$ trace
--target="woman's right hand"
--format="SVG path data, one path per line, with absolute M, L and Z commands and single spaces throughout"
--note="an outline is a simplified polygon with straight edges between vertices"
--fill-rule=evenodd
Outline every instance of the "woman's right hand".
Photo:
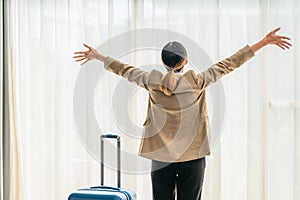
M 74 58 L 76 62 L 82 61 L 84 62 L 80 64 L 82 65 L 91 60 L 96 59 L 100 61 L 104 62 L 105 56 L 99 53 L 97 50 L 90 46 L 86 44 L 82 44 L 87 48 L 89 49 L 86 51 L 80 51 L 73 53 L 76 55 L 72 58 Z

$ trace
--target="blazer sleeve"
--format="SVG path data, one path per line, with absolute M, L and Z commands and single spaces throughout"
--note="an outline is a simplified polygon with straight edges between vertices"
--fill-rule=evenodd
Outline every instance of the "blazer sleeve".
M 148 90 L 149 74 L 149 72 L 147 72 L 135 67 L 128 64 L 126 64 L 114 59 L 114 58 L 107 56 L 104 61 L 104 68 L 109 71 L 114 73 L 125 78 L 129 81 L 134 83 L 141 87 L 142 87 Z
M 214 64 L 206 70 L 196 75 L 196 79 L 198 87 L 200 88 L 204 88 L 214 83 L 222 77 L 227 74 L 239 67 L 247 61 L 254 56 L 254 52 L 251 49 L 249 45 L 246 45 L 246 46 L 242 48 L 235 53 L 231 56 L 215 64 Z

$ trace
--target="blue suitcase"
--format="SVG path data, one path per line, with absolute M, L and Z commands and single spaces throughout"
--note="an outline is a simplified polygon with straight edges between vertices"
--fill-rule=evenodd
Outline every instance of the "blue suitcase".
M 101 177 L 101 186 L 90 187 L 88 188 L 79 189 L 71 194 L 68 198 L 68 200 L 135 200 L 136 198 L 136 194 L 134 191 L 126 189 L 120 188 L 121 179 L 120 164 L 120 138 L 118 135 L 108 134 L 106 135 L 101 135 L 101 153 L 100 151 L 101 157 L 101 171 L 100 169 Z M 117 145 L 118 149 L 117 154 L 117 165 L 118 187 L 112 187 L 104 186 L 104 140 L 105 138 L 110 139 L 117 139 Z

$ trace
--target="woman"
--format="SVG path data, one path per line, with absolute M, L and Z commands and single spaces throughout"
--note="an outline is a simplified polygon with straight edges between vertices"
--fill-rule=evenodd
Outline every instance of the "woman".
M 255 53 L 263 47 L 270 44 L 275 44 L 284 50 L 290 47 L 289 38 L 285 36 L 275 35 L 280 29 L 279 27 L 267 34 L 264 38 L 251 46 L 247 45 L 231 56 L 213 65 L 205 71 L 198 74 L 192 70 L 182 73 L 184 68 L 188 61 L 187 56 L 187 52 L 183 45 L 177 42 L 170 42 L 164 46 L 161 55 L 162 61 L 168 72 L 164 76 L 159 70 L 153 70 L 150 72 L 146 72 L 132 66 L 103 55 L 93 48 L 85 44 L 84 45 L 89 50 L 75 53 L 76 62 L 83 61 L 82 65 L 94 58 L 104 63 L 105 69 L 125 78 L 141 87 L 145 88 L 149 93 L 147 116 L 144 124 L 143 135 L 140 147 L 139 154 L 152 160 L 152 171 L 151 176 L 152 180 L 153 196 L 154 200 L 171 200 L 175 199 L 175 192 L 178 200 L 196 200 L 201 199 L 201 195 L 205 166 L 205 156 L 210 154 L 209 137 L 209 123 L 206 106 L 205 93 L 205 88 L 227 74 L 240 66 L 248 60 L 253 57 Z

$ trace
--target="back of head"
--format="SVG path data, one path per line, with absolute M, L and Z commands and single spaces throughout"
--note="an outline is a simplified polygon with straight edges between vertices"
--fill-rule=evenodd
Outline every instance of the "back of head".
M 164 92 L 165 95 L 170 96 L 172 95 L 172 93 L 176 86 L 177 82 L 176 76 L 175 76 L 174 72 L 178 72 L 183 68 L 182 64 L 186 57 L 187 57 L 187 53 L 185 47 L 180 43 L 175 41 L 167 43 L 164 47 L 163 47 L 161 55 L 163 63 L 164 63 L 168 71 L 168 72 L 163 78 L 161 83 L 160 90 Z

